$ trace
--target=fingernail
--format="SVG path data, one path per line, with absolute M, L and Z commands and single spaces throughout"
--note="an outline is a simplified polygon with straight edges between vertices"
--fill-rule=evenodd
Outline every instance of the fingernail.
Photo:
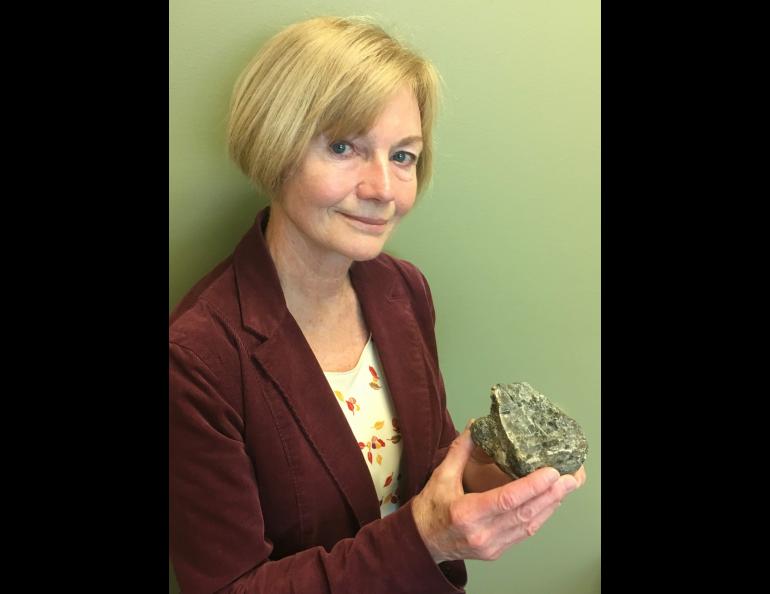
M 574 491 L 577 487 L 577 483 L 575 479 L 571 475 L 567 475 L 563 477 L 565 492 L 568 493 Z
M 547 477 L 548 482 L 550 483 L 554 483 L 560 478 L 560 474 L 557 470 L 553 468 L 549 468 L 547 472 L 548 476 Z
M 466 423 L 465 429 L 463 430 L 467 430 L 471 427 L 475 420 L 476 419 L 472 418 Z

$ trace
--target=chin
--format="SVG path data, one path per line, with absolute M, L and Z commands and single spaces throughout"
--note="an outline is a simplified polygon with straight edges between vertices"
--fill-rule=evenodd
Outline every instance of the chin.
M 353 260 L 358 262 L 362 262 L 374 259 L 382 253 L 382 250 L 379 251 L 375 253 L 358 255 L 352 258 Z
M 342 253 L 354 261 L 365 261 L 373 259 L 380 255 L 384 249 L 385 243 L 386 242 L 378 240 L 376 241 L 367 241 L 359 242 L 355 245 L 346 246 L 347 249 L 341 250 Z

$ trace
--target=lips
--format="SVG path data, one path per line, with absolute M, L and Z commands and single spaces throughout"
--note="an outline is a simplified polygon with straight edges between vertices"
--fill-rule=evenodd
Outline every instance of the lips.
M 376 225 L 383 226 L 388 223 L 388 219 L 365 217 L 341 212 L 341 214 L 347 218 L 369 225 Z

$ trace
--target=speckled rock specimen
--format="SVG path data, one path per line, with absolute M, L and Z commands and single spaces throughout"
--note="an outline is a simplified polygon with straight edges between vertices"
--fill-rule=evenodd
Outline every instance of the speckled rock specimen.
M 492 386 L 490 415 L 475 420 L 471 429 L 472 440 L 491 457 L 502 470 L 515 478 L 523 477 L 542 467 L 551 466 L 563 474 L 575 472 L 584 462 L 587 452 L 587 442 L 580 425 L 527 383 L 509 384 L 497 384 Z

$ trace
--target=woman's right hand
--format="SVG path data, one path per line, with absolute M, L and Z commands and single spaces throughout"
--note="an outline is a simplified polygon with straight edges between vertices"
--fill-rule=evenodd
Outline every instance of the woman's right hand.
M 553 468 L 542 468 L 524 477 L 481 493 L 464 493 L 462 483 L 463 471 L 474 447 L 468 426 L 464 431 L 453 441 L 443 462 L 437 467 L 423 489 L 412 501 L 412 510 L 419 533 L 436 563 L 449 560 L 466 559 L 495 560 L 509 547 L 533 535 L 552 514 L 566 495 L 579 486 L 573 475 L 562 476 Z

